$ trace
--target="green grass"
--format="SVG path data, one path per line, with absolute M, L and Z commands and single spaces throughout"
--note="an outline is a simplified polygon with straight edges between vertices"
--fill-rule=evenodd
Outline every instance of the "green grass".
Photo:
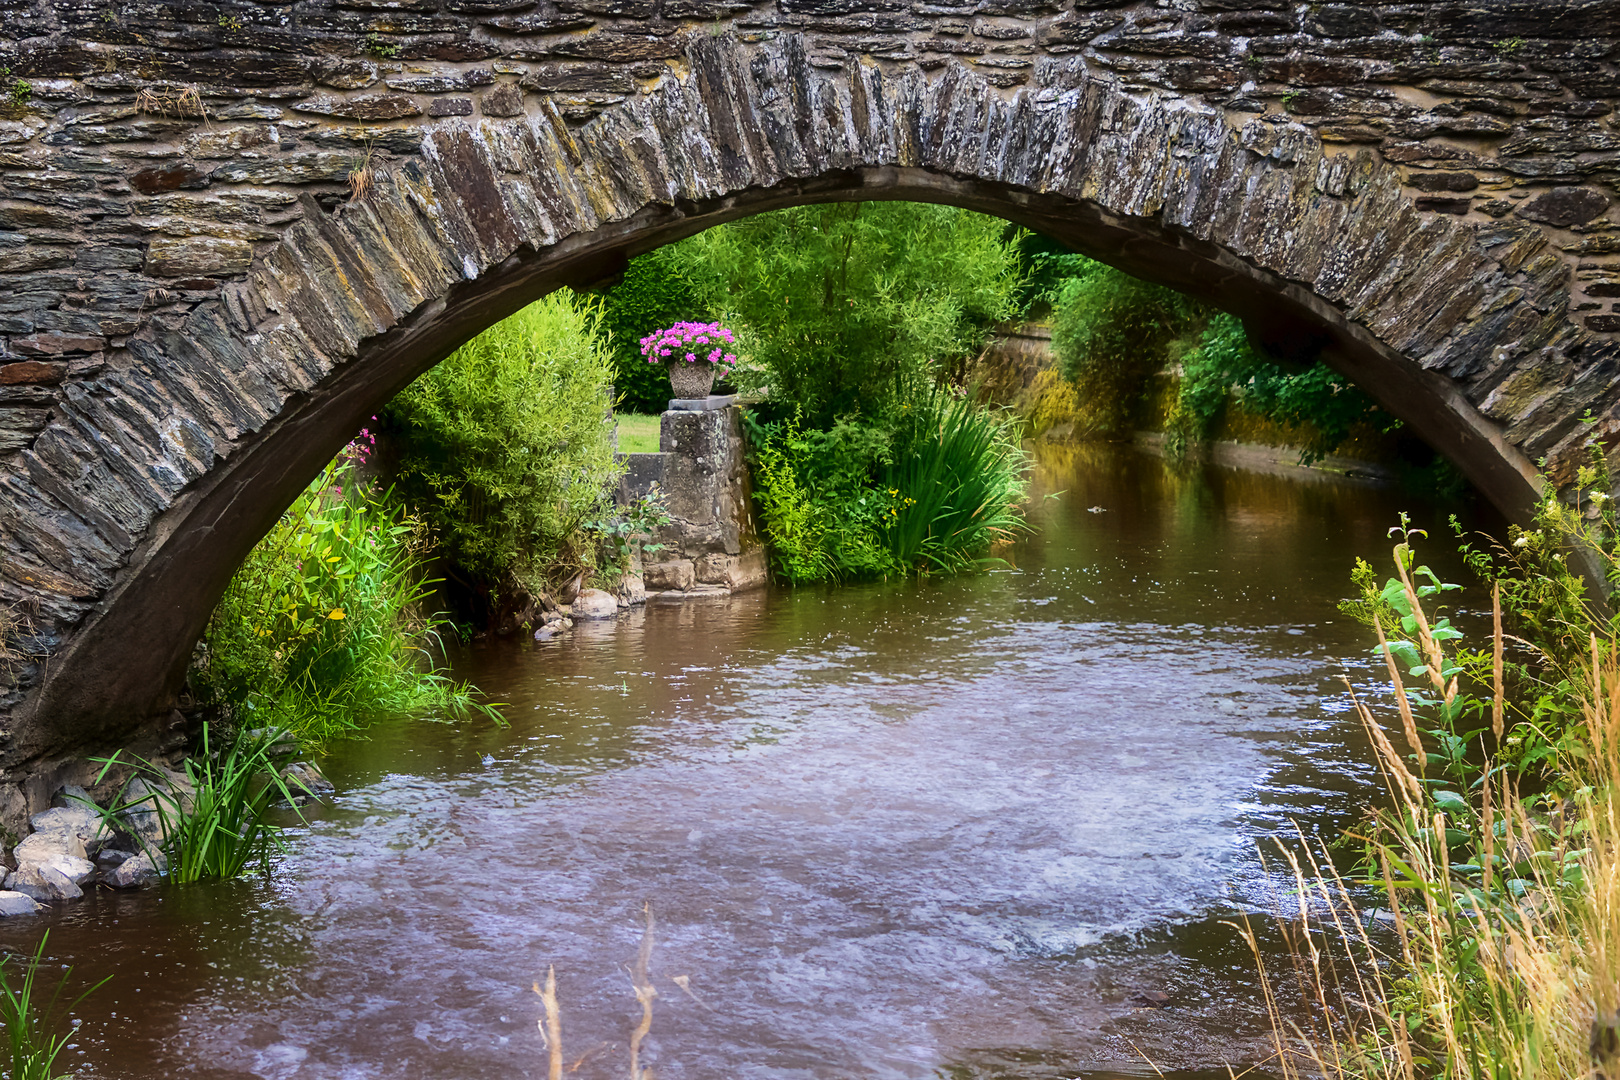
M 618 413 L 616 417 L 618 428 L 619 452 L 625 453 L 659 452 L 660 416 L 629 413 Z
M 183 883 L 236 878 L 254 862 L 268 875 L 272 853 L 282 849 L 281 828 L 270 820 L 270 812 L 276 801 L 294 802 L 294 793 L 277 770 L 275 756 L 284 730 L 274 727 L 238 733 L 226 749 L 210 745 L 208 724 L 203 725 L 200 752 L 186 759 L 184 766 L 190 793 L 161 785 L 162 773 L 148 761 L 134 757 L 137 775 L 145 773 L 145 793 L 130 801 L 121 796 L 100 812 L 111 829 L 119 826 L 119 816 L 127 811 L 149 810 L 157 813 L 170 880 Z M 99 784 L 114 765 L 124 764 L 117 755 L 104 759 Z
M 33 956 L 22 962 L 21 980 L 16 982 L 16 969 L 8 966 L 13 957 L 0 961 L 0 1019 L 6 1030 L 10 1061 L 7 1073 L 11 1080 L 69 1080 L 71 1074 L 56 1072 L 55 1061 L 74 1033 L 72 1027 L 62 1032 L 64 1016 L 108 979 L 103 979 L 64 1005 L 61 998 L 72 970 L 64 967 L 50 996 L 44 998 L 37 980 L 42 968 L 48 930 L 41 938 Z

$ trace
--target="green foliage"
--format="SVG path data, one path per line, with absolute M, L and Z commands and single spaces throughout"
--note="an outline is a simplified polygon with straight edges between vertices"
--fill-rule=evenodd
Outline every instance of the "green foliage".
M 41 1004 L 38 983 L 49 935 L 47 930 L 42 936 L 33 954 L 26 962 L 19 982 L 11 965 L 15 957 L 7 956 L 0 964 L 0 1021 L 6 1028 L 9 1051 L 8 1080 L 67 1080 L 73 1074 L 56 1072 L 55 1061 L 74 1034 L 72 1029 L 57 1034 L 62 1013 L 69 1011 L 110 979 L 105 978 L 63 1005 L 61 998 L 73 969 L 64 967 L 49 998 Z
M 760 516 L 778 575 L 789 583 L 800 584 L 834 579 L 887 578 L 903 572 L 882 542 L 881 531 L 895 500 L 881 494 L 872 474 L 883 459 L 890 438 L 885 428 L 846 418 L 835 423 L 830 431 L 804 430 L 799 410 L 790 419 L 762 425 L 746 412 L 754 465 L 753 485 Z
M 548 566 L 561 565 L 568 577 L 584 567 L 577 534 L 582 523 L 601 509 L 623 469 L 613 460 L 609 389 L 613 365 L 593 327 L 591 306 L 562 293 L 555 293 L 485 331 L 413 383 L 385 409 L 385 421 L 400 448 L 396 490 L 424 521 L 459 574 L 486 582 L 533 582 Z
M 895 500 L 882 532 L 892 557 L 904 568 L 952 573 L 982 568 L 995 545 L 1007 542 L 1028 528 L 1017 510 L 1025 498 L 1024 481 L 1029 461 L 1018 440 L 1017 425 L 959 398 L 937 391 L 903 415 L 897 427 L 892 456 L 880 475 L 879 490 Z
M 678 244 L 660 248 L 631 260 L 622 281 L 603 295 L 597 323 L 606 337 L 612 360 L 614 389 L 618 397 L 618 407 L 628 411 L 657 414 L 665 409 L 672 392 L 665 368 L 648 363 L 640 353 L 640 338 L 679 321 L 709 321 L 709 303 L 689 274 L 685 246 Z
M 1218 312 L 1210 317 L 1197 345 L 1183 357 L 1179 394 L 1166 427 L 1173 449 L 1208 438 L 1225 407 L 1229 390 L 1236 389 L 1247 406 L 1274 423 L 1304 427 L 1312 432 L 1311 441 L 1301 449 L 1301 463 L 1318 461 L 1347 439 L 1355 425 L 1367 422 L 1386 429 L 1396 423 L 1359 389 L 1318 360 L 1302 371 L 1288 371 L 1257 352 L 1250 344 L 1238 318 Z
M 768 383 L 773 401 L 799 408 L 808 427 L 826 431 L 842 415 L 884 417 L 915 391 L 932 383 L 935 370 L 961 364 L 977 351 L 989 326 L 1013 315 L 1020 281 L 1016 250 L 1003 241 L 1004 221 L 932 204 L 884 203 L 830 203 L 772 212 L 713 229 L 678 245 L 696 285 L 741 326 L 738 352 L 752 363 L 734 374 L 739 385 Z
M 272 854 L 285 849 L 280 828 L 269 818 L 276 801 L 293 802 L 294 794 L 277 770 L 277 753 L 286 732 L 274 727 L 240 732 L 225 750 L 210 745 L 209 727 L 204 724 L 199 752 L 185 759 L 185 785 L 169 785 L 161 769 L 142 759 L 134 758 L 135 774 L 146 781 L 138 797 L 126 798 L 130 785 L 101 812 L 110 829 L 120 827 L 122 813 L 155 813 L 161 832 L 160 851 L 166 860 L 169 879 L 180 884 L 240 877 L 252 863 L 268 876 Z M 104 759 L 99 782 L 112 767 L 122 764 L 119 753 Z
M 459 717 L 475 710 L 498 720 L 498 714 L 472 704 L 472 691 L 434 671 L 423 646 L 433 638 L 440 623 L 419 613 L 428 593 L 422 527 L 386 494 L 358 480 L 353 449 L 324 470 L 257 544 L 233 578 L 207 626 L 203 661 L 194 673 L 193 684 L 205 700 L 230 706 L 240 721 L 287 727 L 304 743 L 317 743 L 357 727 L 363 720 L 388 712 L 437 707 Z
M 984 566 L 994 545 L 1009 539 L 1025 527 L 1016 510 L 1024 498 L 1025 459 L 1011 424 L 945 392 L 932 392 L 887 421 L 840 419 L 828 431 L 804 430 L 799 417 L 766 425 L 749 418 L 756 497 L 778 575 L 794 584 L 836 579 L 881 579 L 914 573 L 961 572 Z
M 1066 279 L 1057 290 L 1053 315 L 1053 348 L 1064 374 L 1074 383 L 1090 424 L 1090 433 L 1111 437 L 1127 435 L 1144 401 L 1151 377 L 1164 366 L 1171 341 L 1194 330 L 1206 313 L 1194 302 L 1170 289 L 1145 283 L 1104 265 L 1086 260 L 1079 273 Z

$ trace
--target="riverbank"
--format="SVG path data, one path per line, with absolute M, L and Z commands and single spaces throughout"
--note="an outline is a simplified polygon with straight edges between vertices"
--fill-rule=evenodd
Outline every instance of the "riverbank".
M 1203 461 L 1240 468 L 1288 472 L 1303 478 L 1325 476 L 1367 483 L 1417 483 L 1432 489 L 1439 483 L 1448 494 L 1463 490 L 1456 478 L 1438 475 L 1432 453 L 1398 431 L 1376 431 L 1362 424 L 1327 453 L 1305 452 L 1319 442 L 1318 434 L 1309 424 L 1285 424 L 1269 420 L 1246 406 L 1240 395 L 1230 394 L 1206 440 L 1180 441 L 1168 431 L 1179 392 L 1179 374 L 1173 360 L 1156 377 L 1135 414 L 1131 440 L 1148 451 L 1178 460 Z M 1024 422 L 1026 436 L 1036 442 L 1061 443 L 1095 437 L 1092 414 L 1074 386 L 1063 375 L 1052 346 L 1051 323 L 1036 321 L 1001 326 L 967 371 L 966 384 L 977 401 L 1012 409 Z

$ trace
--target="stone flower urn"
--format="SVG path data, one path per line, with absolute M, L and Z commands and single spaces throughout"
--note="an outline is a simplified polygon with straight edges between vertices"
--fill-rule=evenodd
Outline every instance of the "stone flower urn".
M 733 332 L 717 323 L 679 322 L 668 328 L 657 331 L 641 339 L 641 351 L 647 362 L 665 366 L 669 374 L 675 399 L 703 399 L 709 396 L 717 373 L 724 373 L 739 361 L 737 356 L 725 350 L 735 341 Z
M 688 362 L 684 360 L 672 360 L 667 366 L 675 399 L 700 399 L 709 397 L 716 375 L 716 364 L 706 360 Z

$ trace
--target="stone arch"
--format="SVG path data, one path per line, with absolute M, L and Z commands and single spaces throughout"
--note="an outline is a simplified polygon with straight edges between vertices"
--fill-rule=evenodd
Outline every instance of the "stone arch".
M 1316 131 L 1275 114 L 1239 122 L 1198 98 L 1128 88 L 1075 62 L 1047 61 L 1037 85 L 1008 88 L 960 63 L 891 69 L 854 59 L 836 68 L 815 65 L 799 33 L 760 43 L 696 34 L 654 87 L 574 127 L 550 98 L 516 117 L 444 118 L 374 175 L 369 192 L 327 211 L 305 196 L 306 213 L 256 252 L 249 266 L 180 318 L 141 323 L 105 371 L 64 385 L 47 423 L 9 462 L 0 486 L 0 562 L 7 598 L 31 602 L 41 629 L 37 662 L 15 681 L 0 762 L 10 769 L 83 748 L 112 746 L 171 705 L 196 637 L 235 566 L 300 488 L 380 404 L 480 329 L 562 284 L 587 285 L 614 275 L 628 257 L 722 221 L 800 202 L 897 197 L 951 203 L 1034 227 L 1127 271 L 1205 298 L 1252 321 L 1274 338 L 1308 343 L 1452 460 L 1505 512 L 1522 518 L 1545 483 L 1536 462 L 1565 483 L 1591 436 L 1611 431 L 1616 347 L 1569 320 L 1567 266 L 1535 229 L 1488 227 L 1419 208 L 1398 169 L 1369 149 L 1337 150 Z M 1605 420 L 1597 432 L 1579 422 L 1588 409 Z

